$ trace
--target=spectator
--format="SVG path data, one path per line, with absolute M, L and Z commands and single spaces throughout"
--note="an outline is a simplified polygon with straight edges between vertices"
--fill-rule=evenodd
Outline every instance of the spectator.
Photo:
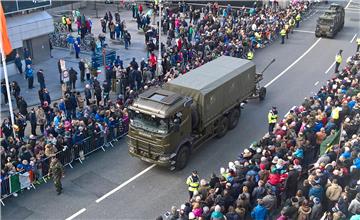
M 76 81 L 77 81 L 77 77 L 78 73 L 71 67 L 69 71 L 69 76 L 70 88 L 75 89 Z
M 37 73 L 37 78 L 40 85 L 40 88 L 43 89 L 46 87 L 45 84 L 45 79 L 44 74 L 42 69 L 40 69 Z

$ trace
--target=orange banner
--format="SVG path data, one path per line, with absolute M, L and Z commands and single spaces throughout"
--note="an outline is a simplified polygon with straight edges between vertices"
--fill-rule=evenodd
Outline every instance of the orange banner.
M 3 48 L 5 55 L 9 55 L 12 51 L 12 49 L 10 41 L 8 36 L 7 29 L 6 21 L 3 9 L 2 4 L 0 4 L 0 21 L 1 19 L 0 31 L 2 35 L 2 42 Z

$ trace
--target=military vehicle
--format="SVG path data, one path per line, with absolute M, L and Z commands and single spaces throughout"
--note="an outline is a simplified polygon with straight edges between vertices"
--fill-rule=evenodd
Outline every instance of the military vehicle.
M 171 170 L 184 168 L 189 160 L 190 154 L 206 141 L 214 137 L 221 138 L 231 129 L 235 128 L 238 124 L 242 106 L 250 98 L 256 98 L 263 100 L 266 94 L 266 89 L 258 84 L 263 77 L 262 72 L 257 75 L 254 63 L 247 60 L 226 56 L 222 56 L 181 76 L 166 83 L 161 87 L 150 89 L 141 94 L 129 108 L 130 122 L 128 136 L 129 154 L 147 162 L 169 167 Z M 275 61 L 275 58 L 263 71 Z
M 321 15 L 317 21 L 316 29 L 315 32 L 315 36 L 318 37 L 325 36 L 331 38 L 332 38 L 343 28 L 344 24 L 345 15 L 345 11 L 343 7 L 337 4 L 331 4 L 329 9 L 325 11 L 323 15 Z

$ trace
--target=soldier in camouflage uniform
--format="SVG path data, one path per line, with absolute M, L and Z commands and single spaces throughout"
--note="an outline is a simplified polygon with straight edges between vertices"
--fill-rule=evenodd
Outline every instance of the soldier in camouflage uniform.
M 59 159 L 55 158 L 56 157 L 52 158 L 50 166 L 49 176 L 53 179 L 56 190 L 58 195 L 60 195 L 62 191 L 62 189 L 61 178 L 64 176 L 64 172 L 62 164 L 58 160 Z

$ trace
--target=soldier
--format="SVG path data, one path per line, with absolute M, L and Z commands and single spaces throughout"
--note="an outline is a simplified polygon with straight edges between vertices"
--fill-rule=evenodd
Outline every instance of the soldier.
M 52 178 L 53 178 L 54 183 L 57 193 L 57 195 L 60 195 L 62 193 L 62 189 L 61 178 L 64 177 L 64 172 L 62 164 L 58 160 L 57 158 L 53 157 L 50 164 L 49 176 Z

